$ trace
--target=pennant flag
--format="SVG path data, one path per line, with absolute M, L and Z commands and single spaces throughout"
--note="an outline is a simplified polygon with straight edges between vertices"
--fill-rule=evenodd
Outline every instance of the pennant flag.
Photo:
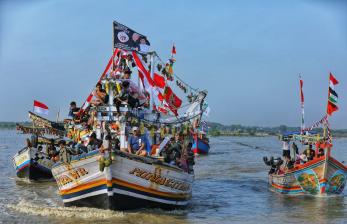
M 335 85 L 337 85 L 339 83 L 337 79 L 330 73 L 329 78 L 329 92 L 328 96 L 327 113 L 330 117 L 331 116 L 333 112 L 337 111 L 338 109 L 337 103 L 338 99 L 338 95 L 335 91 Z
M 148 52 L 150 44 L 146 36 L 143 35 L 138 33 L 131 29 L 115 21 L 113 22 L 114 36 L 114 48 L 119 48 L 121 49 L 135 51 Z
M 334 74 L 330 73 L 330 77 L 329 78 L 330 82 L 332 85 L 336 85 L 339 84 L 338 80 L 336 80 L 336 78 L 332 75 Z
M 49 109 L 50 108 L 46 107 L 48 106 L 38 101 L 34 100 L 34 109 L 33 111 L 37 113 L 42 114 L 48 115 Z

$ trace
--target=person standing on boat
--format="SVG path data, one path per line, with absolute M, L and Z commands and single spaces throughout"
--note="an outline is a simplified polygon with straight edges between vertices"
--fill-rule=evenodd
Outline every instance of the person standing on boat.
M 283 140 L 283 145 L 282 150 L 283 148 L 283 152 L 282 156 L 285 158 L 289 158 L 290 160 L 290 150 L 289 141 L 287 140 Z
M 308 161 L 313 160 L 315 156 L 315 152 L 312 147 L 312 144 L 309 144 L 305 151 L 304 152 L 305 156 L 306 155 Z
M 52 159 L 57 155 L 57 153 L 56 149 L 54 145 L 54 139 L 50 139 L 50 143 L 51 144 L 47 145 L 46 151 L 49 158 Z
M 180 161 L 182 153 L 182 148 L 181 133 L 177 132 L 179 133 L 176 133 L 174 139 L 169 147 L 167 147 L 163 154 L 164 154 L 164 161 L 172 165 L 180 165 Z
M 87 147 L 88 152 L 92 151 L 96 149 L 97 149 L 99 144 L 103 142 L 102 141 L 98 139 L 97 140 L 96 133 L 93 132 L 89 137 L 89 141 Z
M 61 140 L 59 144 L 60 149 L 59 154 L 59 158 L 61 162 L 68 163 L 70 162 L 70 153 L 66 146 L 66 142 L 63 140 Z
M 68 116 L 72 118 L 73 119 L 75 118 L 78 113 L 80 109 L 80 107 L 79 109 L 76 105 L 76 102 L 74 101 L 73 100 L 70 104 L 70 108 Z
M 132 129 L 133 134 L 128 138 L 128 153 L 133 153 L 140 156 L 146 156 L 147 154 L 147 152 L 145 148 L 145 141 L 144 136 L 141 136 L 141 133 L 138 127 L 134 126 Z

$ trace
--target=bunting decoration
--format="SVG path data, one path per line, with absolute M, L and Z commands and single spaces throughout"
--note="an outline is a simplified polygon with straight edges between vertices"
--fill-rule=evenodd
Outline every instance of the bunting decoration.
M 328 115 L 325 115 L 323 118 L 313 124 L 313 125 L 302 130 L 302 132 L 305 132 L 313 130 L 315 128 L 319 127 L 321 125 L 326 124 L 328 119 Z
M 187 88 L 181 81 L 177 80 L 176 81 L 176 85 L 185 93 L 187 93 Z
M 330 117 L 331 116 L 333 112 L 337 111 L 338 109 L 337 103 L 338 99 L 338 95 L 335 91 L 335 85 L 337 85 L 339 83 L 337 79 L 334 77 L 332 73 L 330 73 L 329 78 L 329 92 L 328 96 L 327 113 Z

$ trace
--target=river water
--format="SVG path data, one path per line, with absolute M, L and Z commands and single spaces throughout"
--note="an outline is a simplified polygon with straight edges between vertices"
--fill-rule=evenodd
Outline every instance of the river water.
M 343 195 L 331 197 L 285 196 L 269 191 L 267 184 L 267 167 L 263 164 L 262 156 L 281 155 L 281 146 L 276 137 L 225 137 L 211 138 L 211 153 L 207 156 L 196 157 L 195 178 L 192 201 L 190 207 L 185 210 L 164 211 L 159 209 L 147 209 L 123 212 L 86 208 L 64 207 L 57 193 L 55 182 L 30 183 L 16 179 L 11 160 L 12 156 L 23 146 L 26 136 L 17 134 L 12 130 L 0 130 L 0 223 L 135 223 L 178 223 L 182 224 L 187 223 L 347 223 L 347 199 L 345 190 Z M 333 155 L 340 161 L 347 161 L 347 138 L 335 139 Z

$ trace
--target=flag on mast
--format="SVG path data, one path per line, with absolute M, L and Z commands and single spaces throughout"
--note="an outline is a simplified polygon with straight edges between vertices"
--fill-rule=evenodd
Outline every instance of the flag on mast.
M 43 103 L 40 102 L 36 100 L 34 100 L 33 111 L 37 113 L 42 114 L 48 115 L 49 111 L 49 110 L 48 106 Z
M 337 103 L 338 99 L 338 95 L 335 91 L 335 85 L 339 84 L 338 80 L 334 77 L 332 73 L 330 73 L 329 78 L 329 92 L 328 96 L 327 113 L 330 117 L 331 116 L 333 112 L 337 111 L 338 109 Z
M 172 59 L 174 56 L 175 54 L 176 56 L 176 48 L 174 42 L 173 45 L 171 55 Z

